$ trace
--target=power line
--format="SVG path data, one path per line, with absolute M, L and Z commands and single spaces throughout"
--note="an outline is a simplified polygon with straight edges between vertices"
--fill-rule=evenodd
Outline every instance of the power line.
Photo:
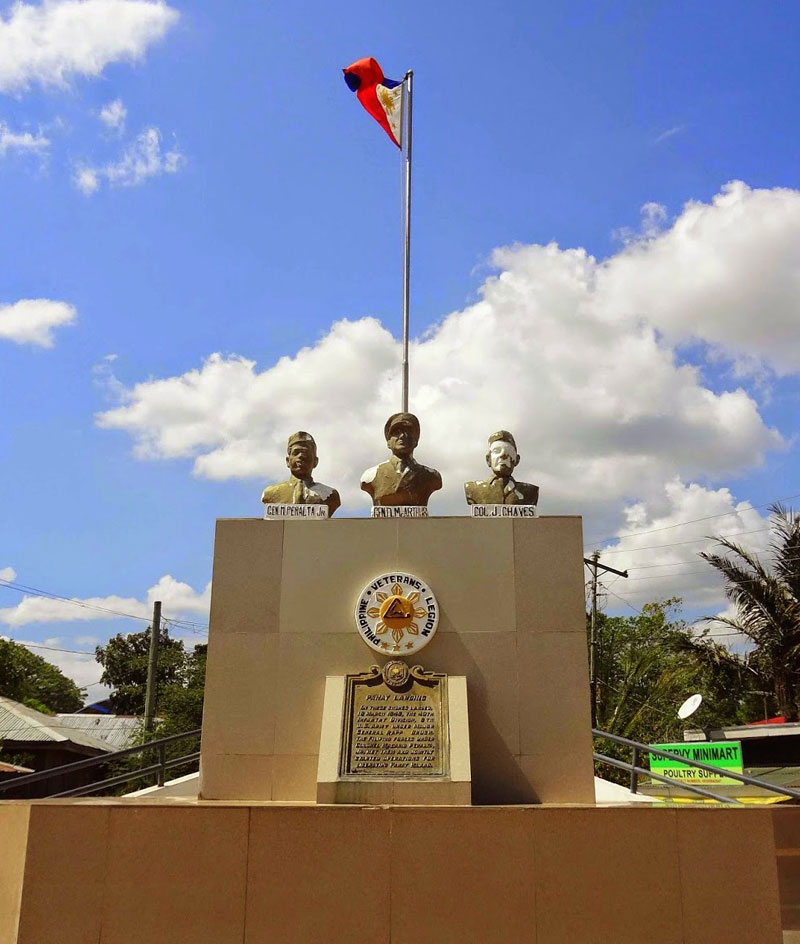
M 635 612 L 639 615 L 643 615 L 642 611 L 636 607 L 624 598 L 617 593 L 607 588 L 606 589 L 607 592 L 616 597 L 628 606 Z
M 642 551 L 665 547 L 672 547 L 690 544 L 712 541 L 717 541 L 721 538 L 727 538 L 742 535 L 761 533 L 772 530 L 772 528 L 763 528 L 745 531 L 737 531 L 715 536 L 706 536 L 685 541 L 629 548 L 614 548 L 602 551 L 603 555 L 623 553 L 636 553 Z
M 705 638 L 715 638 L 725 636 L 744 636 L 745 638 L 749 638 L 746 634 L 733 630 L 715 633 L 709 632 Z M 608 588 L 605 588 L 608 593 L 610 593 L 624 603 L 640 616 L 644 616 L 643 612 L 627 600 Z M 648 591 L 641 591 L 646 593 Z
M 0 580 L 0 586 L 18 592 L 56 600 L 89 609 L 107 613 L 117 617 L 131 619 L 150 623 L 150 617 L 137 615 L 123 612 L 75 598 L 68 598 L 42 589 L 5 580 Z M 169 622 L 178 625 L 185 625 L 190 631 L 197 632 L 189 627 L 203 627 L 208 628 L 207 624 L 174 618 L 169 618 Z
M 150 622 L 149 617 L 141 616 L 122 612 L 74 598 L 68 598 L 41 589 L 20 584 L 9 581 L 1 580 L 0 586 L 19 592 L 27 593 L 36 596 L 53 599 L 89 609 L 105 612 L 118 617 Z
M 657 568 L 683 566 L 692 566 L 697 563 L 696 559 L 682 561 L 677 561 L 669 563 L 645 565 L 634 566 L 626 569 L 630 570 L 649 569 Z M 800 555 L 781 555 L 780 560 L 792 562 L 800 560 Z M 633 579 L 640 579 L 638 578 L 630 578 Z
M 683 521 L 670 525 L 642 531 L 638 531 L 602 538 L 595 538 L 587 539 L 588 543 L 585 547 L 603 543 L 610 540 L 619 540 L 623 538 L 659 532 L 692 523 L 733 515 L 787 501 L 800 497 L 800 493 L 755 505 L 750 505 L 746 508 L 733 510 L 728 512 Z
M 668 580 L 671 578 L 681 578 L 695 574 L 706 573 L 711 573 L 708 567 L 683 572 L 676 574 L 650 575 L 630 578 L 630 581 L 652 580 L 656 579 L 661 580 Z
M 27 648 L 32 648 L 65 653 L 95 656 L 95 652 L 84 651 L 61 648 L 25 642 L 8 637 L 9 641 Z

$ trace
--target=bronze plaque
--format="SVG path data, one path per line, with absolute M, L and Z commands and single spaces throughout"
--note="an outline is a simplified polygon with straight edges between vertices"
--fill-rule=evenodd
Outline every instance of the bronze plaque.
M 368 673 L 346 676 L 344 723 L 340 775 L 343 779 L 404 778 L 431 778 L 446 779 L 449 775 L 447 675 L 427 672 L 420 665 L 409 669 L 404 662 L 392 661 L 382 668 L 374 665 Z

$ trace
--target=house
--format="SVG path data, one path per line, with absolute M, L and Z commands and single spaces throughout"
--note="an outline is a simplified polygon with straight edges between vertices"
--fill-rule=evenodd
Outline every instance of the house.
M 51 716 L 25 706 L 8 698 L 0 697 L 0 758 L 21 754 L 30 760 L 27 765 L 37 771 L 47 770 L 90 757 L 99 756 L 110 753 L 117 749 L 114 745 L 87 731 L 83 731 L 60 720 L 58 716 Z M 4 793 L 3 798 L 28 798 L 54 794 L 96 780 L 100 772 L 97 767 L 31 785 L 27 788 L 19 788 L 25 793 Z

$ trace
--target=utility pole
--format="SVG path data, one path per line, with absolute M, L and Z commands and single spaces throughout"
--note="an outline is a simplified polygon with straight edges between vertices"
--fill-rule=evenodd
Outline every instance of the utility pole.
M 597 673 L 596 669 L 598 640 L 597 635 L 597 602 L 598 568 L 606 572 L 611 572 L 624 578 L 628 577 L 628 571 L 621 571 L 607 565 L 599 563 L 600 552 L 595 550 L 589 559 L 584 558 L 584 563 L 591 569 L 591 589 L 592 603 L 590 623 L 590 688 L 591 710 L 591 725 L 593 729 L 597 727 Z
M 590 638 L 590 687 L 591 709 L 591 726 L 594 730 L 597 726 L 597 694 L 596 661 L 597 639 L 596 635 L 597 619 L 597 580 L 599 551 L 595 550 L 592 554 L 590 567 L 592 576 L 591 589 L 592 602 L 591 607 Z
M 145 731 L 149 733 L 153 731 L 155 715 L 159 651 L 161 612 L 161 601 L 154 601 L 150 640 L 145 709 Z

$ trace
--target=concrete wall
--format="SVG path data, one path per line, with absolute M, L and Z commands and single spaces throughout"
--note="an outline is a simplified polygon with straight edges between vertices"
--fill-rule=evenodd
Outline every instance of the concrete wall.
M 325 677 L 363 671 L 383 658 L 366 647 L 355 630 L 353 611 L 358 594 L 373 577 L 397 569 L 417 574 L 430 585 L 441 606 L 438 634 L 415 659 L 429 669 L 467 677 L 474 804 L 549 802 L 593 802 L 581 519 L 576 517 L 547 517 L 523 520 L 481 520 L 454 518 L 305 521 L 219 520 L 216 533 L 201 770 L 201 796 L 214 799 L 314 800 Z
M 771 808 L 773 822 L 783 929 L 794 932 L 790 940 L 800 942 L 800 807 L 782 804 Z
M 18 937 L 1 937 L 2 944 L 374 944 L 749 944 L 779 944 L 781 938 L 772 823 L 767 810 L 542 807 L 437 809 L 211 804 L 174 800 L 167 805 L 129 801 L 39 801 L 32 804 Z M 0 804 L 0 835 L 6 840 L 9 817 L 10 805 Z M 0 857 L 20 856 L 18 836 Z
M 27 843 L 30 807 L 23 803 L 3 802 L 0 806 L 0 944 L 15 944 L 20 910 Z

